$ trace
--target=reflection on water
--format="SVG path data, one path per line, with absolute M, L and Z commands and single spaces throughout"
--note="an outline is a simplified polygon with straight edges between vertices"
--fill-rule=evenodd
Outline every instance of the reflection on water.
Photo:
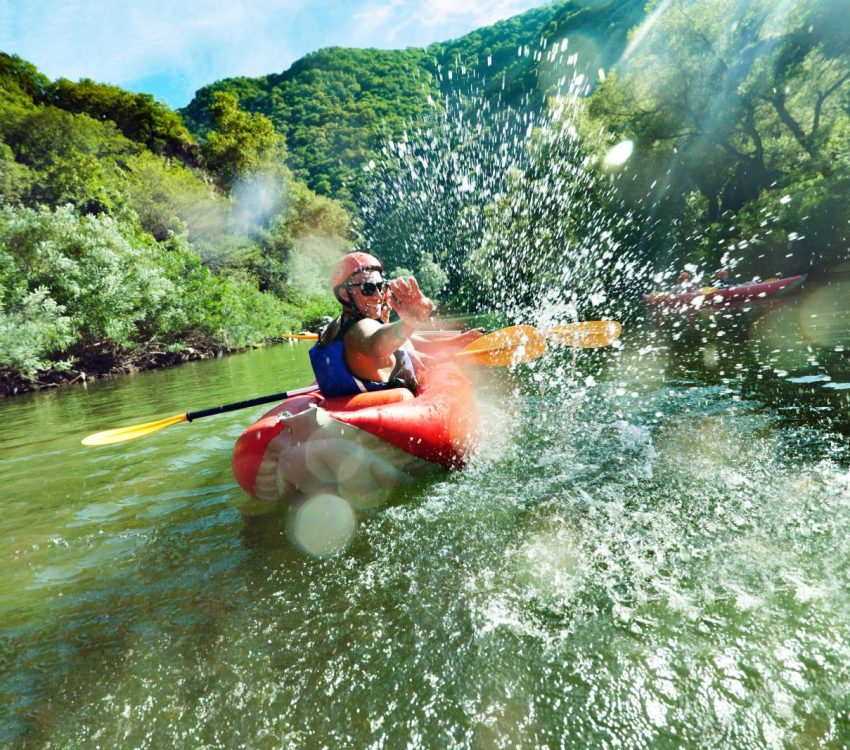
M 799 311 L 825 310 L 825 302 L 802 297 L 789 308 L 733 325 L 715 318 L 679 340 L 651 328 L 634 329 L 622 348 L 572 356 L 558 353 L 512 376 L 501 372 L 480 388 L 486 425 L 498 425 L 469 469 L 404 489 L 387 508 L 358 518 L 348 549 L 334 557 L 311 557 L 290 541 L 292 518 L 245 502 L 229 474 L 229 448 L 254 413 L 235 413 L 168 430 L 132 444 L 94 451 L 77 444 L 90 431 L 306 384 L 305 348 L 280 348 L 0 404 L 0 465 L 4 478 L 0 540 L 5 575 L 0 586 L 0 744 L 27 747 L 548 747 L 841 747 L 850 742 L 850 600 L 846 570 L 850 559 L 850 453 L 841 390 L 822 386 L 841 381 L 837 315 L 817 328 L 826 343 L 814 345 Z

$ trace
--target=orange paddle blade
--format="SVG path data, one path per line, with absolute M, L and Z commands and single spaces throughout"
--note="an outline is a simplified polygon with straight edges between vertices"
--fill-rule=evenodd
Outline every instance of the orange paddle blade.
M 616 321 L 586 321 L 555 326 L 545 331 L 552 341 L 571 347 L 586 348 L 599 348 L 608 346 L 618 339 L 622 330 L 622 325 Z
M 81 441 L 83 445 L 92 446 L 110 445 L 136 439 L 176 424 L 188 421 L 188 415 L 184 413 L 160 420 L 119 428 L 111 429 L 92 434 L 86 437 Z
M 473 342 L 455 355 L 460 362 L 489 366 L 509 366 L 529 361 L 540 357 L 546 350 L 545 336 L 531 326 L 522 325 L 505 328 L 484 336 Z

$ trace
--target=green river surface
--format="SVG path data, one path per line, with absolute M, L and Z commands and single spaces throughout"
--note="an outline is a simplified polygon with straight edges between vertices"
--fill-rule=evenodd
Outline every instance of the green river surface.
M 91 432 L 305 385 L 311 380 L 305 344 L 285 345 L 133 376 L 0 401 L 0 660 L 0 747 L 113 748 L 841 748 L 850 746 L 850 465 L 846 292 L 833 286 L 813 289 L 754 321 L 747 310 L 727 323 L 705 314 L 658 327 L 627 326 L 622 346 L 594 353 L 553 353 L 531 366 L 481 373 L 482 446 L 468 468 L 399 490 L 386 507 L 360 515 L 351 543 L 337 556 L 315 559 L 290 540 L 290 511 L 248 502 L 230 474 L 230 450 L 239 433 L 265 410 L 261 407 L 179 425 L 124 445 L 84 449 L 79 439 Z

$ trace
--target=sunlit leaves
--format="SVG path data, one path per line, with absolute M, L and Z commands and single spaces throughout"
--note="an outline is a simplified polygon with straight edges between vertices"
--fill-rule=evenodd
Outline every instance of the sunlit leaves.
M 224 92 L 216 92 L 209 110 L 215 126 L 208 132 L 202 150 L 207 167 L 216 175 L 222 187 L 228 191 L 236 185 L 237 181 L 257 172 L 266 171 L 273 172 L 282 168 L 285 157 L 285 142 L 276 132 L 270 120 L 261 114 L 245 112 L 239 109 L 237 96 Z
M 130 228 L 111 217 L 82 216 L 69 206 L 55 210 L 5 209 L 0 213 L 0 377 L 16 374 L 31 378 L 37 370 L 55 369 L 69 357 L 96 367 L 99 358 L 106 367 L 115 362 L 120 352 L 173 351 L 192 344 L 203 347 L 238 348 L 274 335 L 300 322 L 300 312 L 271 296 L 262 294 L 255 285 L 214 276 L 182 240 L 173 237 L 164 245 L 134 234 Z
M 804 190 L 814 175 L 835 172 L 837 155 L 845 152 L 850 88 L 850 47 L 846 44 L 847 24 L 838 21 L 840 3 L 830 0 L 788 3 L 690 0 L 666 0 L 652 4 L 646 22 L 634 32 L 626 58 L 593 96 L 589 111 L 611 135 L 611 143 L 632 138 L 637 147 L 616 187 L 634 209 L 662 220 L 665 248 L 680 246 L 679 255 L 720 256 L 725 247 L 694 235 L 695 225 L 680 219 L 701 204 L 703 228 L 726 226 L 724 242 L 757 246 L 763 223 L 776 217 L 761 216 L 756 224 L 742 226 L 734 215 L 779 185 L 784 192 Z M 771 272 L 801 268 L 799 257 L 769 268 Z M 766 271 L 755 267 L 763 255 L 752 258 L 753 271 Z M 836 242 L 831 252 L 834 256 L 844 251 Z M 804 226 L 795 229 L 805 235 Z

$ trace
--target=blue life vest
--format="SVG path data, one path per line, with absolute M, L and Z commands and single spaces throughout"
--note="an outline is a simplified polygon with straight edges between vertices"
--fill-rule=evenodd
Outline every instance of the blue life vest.
M 400 387 L 406 387 L 415 392 L 418 382 L 412 360 L 408 352 L 401 349 L 394 352 L 397 364 L 390 382 L 381 382 L 358 378 L 351 372 L 345 360 L 343 337 L 349 325 L 343 328 L 334 340 L 325 345 L 320 345 L 321 339 L 309 350 L 310 360 L 317 383 L 324 397 L 344 396 L 370 391 L 377 391 Z

